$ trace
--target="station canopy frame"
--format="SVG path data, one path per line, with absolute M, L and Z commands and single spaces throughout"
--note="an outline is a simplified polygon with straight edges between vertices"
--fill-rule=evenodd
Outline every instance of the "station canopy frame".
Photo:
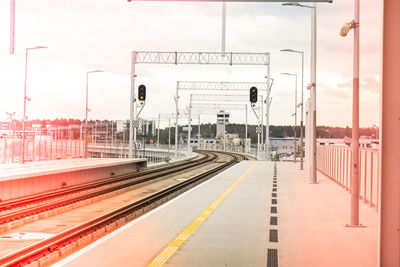
M 230 95 L 210 94 L 191 94 L 191 102 L 205 101 L 206 102 L 249 102 L 249 96 L 247 95 Z M 258 95 L 258 101 L 259 103 L 263 101 L 263 97 L 262 95 Z
M 132 51 L 131 58 L 131 78 L 130 121 L 132 126 L 135 119 L 136 121 L 136 105 L 134 104 L 136 100 L 134 88 L 135 88 L 135 71 L 136 65 L 145 64 L 159 64 L 168 65 L 166 64 L 177 65 L 185 64 L 194 65 L 220 65 L 235 66 L 239 65 L 252 66 L 266 66 L 267 70 L 267 77 L 270 77 L 270 53 L 268 52 L 261 53 L 247 52 L 195 52 L 149 51 Z M 129 134 L 129 157 L 132 157 L 133 145 L 136 140 L 136 128 L 131 127 Z M 179 113 L 176 110 L 176 128 L 178 125 L 178 117 Z M 176 104 L 178 107 L 178 92 L 175 97 Z M 267 79 L 266 88 L 269 88 L 269 79 Z M 175 151 L 176 157 L 178 153 L 176 145 Z M 175 133 L 177 139 L 178 130 Z M 267 89 L 267 95 L 269 92 Z
M 229 91 L 244 91 L 248 92 L 252 86 L 256 86 L 259 90 L 266 91 L 268 83 L 264 82 L 217 82 L 197 81 L 178 81 L 177 86 L 178 90 L 206 90 Z

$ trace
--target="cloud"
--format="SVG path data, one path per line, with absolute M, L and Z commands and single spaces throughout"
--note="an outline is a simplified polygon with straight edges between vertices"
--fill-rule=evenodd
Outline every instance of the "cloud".
M 130 69 L 130 51 L 135 50 L 178 51 L 221 51 L 221 3 L 185 3 L 135 2 L 98 0 L 67 1 L 63 0 L 17 0 L 16 55 L 8 56 L 9 34 L 9 1 L 0 1 L 0 72 L 5 74 L 0 83 L 0 89 L 5 97 L 0 98 L 0 117 L 5 118 L 5 112 L 15 110 L 20 113 L 22 106 L 25 59 L 25 48 L 43 44 L 50 48 L 45 51 L 36 51 L 29 55 L 28 90 L 32 100 L 28 107 L 30 116 L 39 117 L 81 117 L 85 85 L 85 72 L 92 69 L 102 69 L 106 72 L 90 78 L 92 117 L 128 119 L 129 113 Z M 271 71 L 276 80 L 272 92 L 271 122 L 278 124 L 292 124 L 294 81 L 278 76 L 282 72 L 297 73 L 300 78 L 301 60 L 299 55 L 279 52 L 283 47 L 305 51 L 305 85 L 310 81 L 310 10 L 267 3 L 227 3 L 227 51 L 262 52 L 271 52 Z M 317 69 L 319 122 L 341 125 L 349 117 L 346 112 L 351 104 L 351 92 L 346 90 L 352 88 L 352 35 L 345 38 L 338 36 L 338 31 L 343 22 L 351 20 L 353 13 L 352 1 L 334 1 L 334 4 L 318 4 L 318 54 Z M 174 111 L 173 97 L 177 80 L 200 80 L 265 81 L 266 67 L 173 66 L 142 65 L 137 67 L 138 83 L 145 83 L 149 89 L 149 100 L 143 114 L 169 113 Z M 379 21 L 380 11 L 379 0 L 364 0 L 361 7 L 361 78 L 361 90 L 369 92 L 361 95 L 373 111 L 377 110 L 376 95 L 379 89 L 380 57 L 379 47 L 380 25 Z M 239 115 L 231 119 L 243 123 L 243 118 Z M 255 123 L 256 119 L 249 115 L 250 121 Z M 302 87 L 298 80 L 298 91 Z M 216 118 L 209 116 L 211 122 Z

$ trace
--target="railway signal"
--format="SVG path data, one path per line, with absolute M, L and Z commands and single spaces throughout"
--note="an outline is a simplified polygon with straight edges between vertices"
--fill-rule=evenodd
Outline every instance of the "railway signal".
M 145 101 L 146 97 L 146 86 L 144 85 L 140 85 L 138 88 L 138 99 L 141 101 Z
M 258 98 L 257 92 L 257 88 L 255 87 L 251 87 L 250 90 L 250 102 L 252 103 L 256 103 Z

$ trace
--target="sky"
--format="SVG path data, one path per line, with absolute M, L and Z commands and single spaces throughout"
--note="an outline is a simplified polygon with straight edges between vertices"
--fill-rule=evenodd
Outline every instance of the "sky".
M 10 1 L 0 1 L 0 120 L 6 121 L 6 112 L 16 112 L 15 118 L 22 119 L 25 69 L 25 48 L 45 45 L 49 49 L 29 50 L 27 95 L 31 100 L 27 105 L 28 119 L 85 118 L 86 71 L 101 69 L 104 73 L 89 74 L 89 119 L 121 120 L 129 118 L 130 74 L 130 51 L 160 51 L 221 52 L 221 3 L 167 2 L 136 2 L 100 0 L 67 1 L 63 0 L 16 0 L 15 54 L 9 55 L 10 29 Z M 305 52 L 304 99 L 310 97 L 306 87 L 310 79 L 310 8 L 285 7 L 277 3 L 227 3 L 226 52 L 271 52 L 271 77 L 275 80 L 271 93 L 272 101 L 269 122 L 274 125 L 293 125 L 295 80 L 292 76 L 279 75 L 283 72 L 298 74 L 298 98 L 297 103 L 301 103 L 301 55 L 292 53 L 281 53 L 280 49 L 288 48 Z M 317 125 L 352 126 L 353 36 L 352 32 L 346 37 L 339 36 L 340 27 L 353 19 L 353 0 L 334 0 L 333 4 L 325 3 L 318 4 L 317 11 L 318 34 L 317 39 Z M 174 98 L 176 81 L 200 81 L 265 82 L 266 67 L 162 65 L 137 65 L 137 86 L 144 83 L 147 88 L 147 102 L 140 116 L 147 118 L 155 118 L 160 114 L 173 113 L 175 109 Z M 381 53 L 381 0 L 362 0 L 361 4 L 360 115 L 360 125 L 364 127 L 379 124 Z M 243 111 L 231 111 L 231 122 L 244 123 Z M 187 106 L 191 92 L 181 92 L 180 108 Z M 201 122 L 216 122 L 216 115 L 204 115 Z M 255 124 L 257 120 L 253 113 L 249 111 L 249 123 Z

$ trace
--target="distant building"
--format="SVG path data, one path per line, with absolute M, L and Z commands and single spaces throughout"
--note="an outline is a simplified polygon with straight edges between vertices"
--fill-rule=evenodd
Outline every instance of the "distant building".
M 225 126 L 228 124 L 229 124 L 229 120 L 230 114 L 224 111 L 225 110 L 220 110 L 217 115 L 217 120 L 216 133 L 216 137 L 221 139 L 224 135 Z

